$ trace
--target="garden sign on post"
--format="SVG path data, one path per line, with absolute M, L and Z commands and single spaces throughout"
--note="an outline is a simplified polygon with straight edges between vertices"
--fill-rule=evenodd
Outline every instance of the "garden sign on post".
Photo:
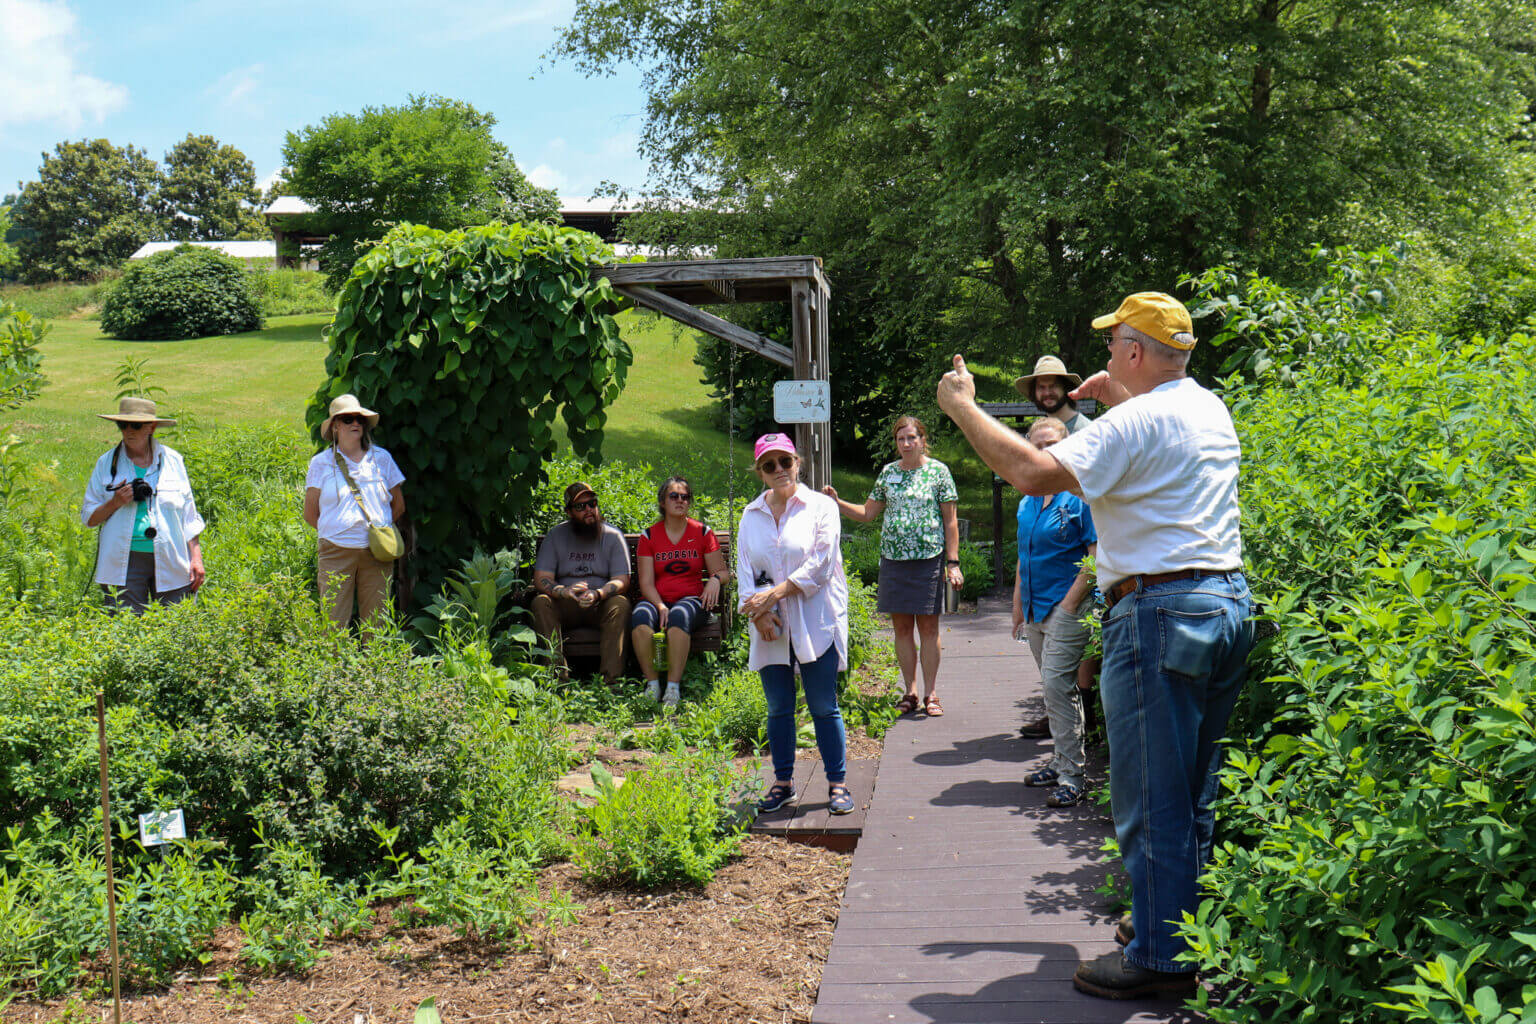
M 608 279 L 615 290 L 643 306 L 775 362 L 791 371 L 794 380 L 829 382 L 829 329 L 830 285 L 816 256 L 788 256 L 767 258 L 646 262 L 608 267 L 593 272 Z M 786 301 L 791 304 L 792 348 L 787 347 L 696 307 L 707 304 Z M 831 482 L 831 432 L 828 420 L 795 423 L 795 442 L 803 461 L 802 481 L 815 490 Z

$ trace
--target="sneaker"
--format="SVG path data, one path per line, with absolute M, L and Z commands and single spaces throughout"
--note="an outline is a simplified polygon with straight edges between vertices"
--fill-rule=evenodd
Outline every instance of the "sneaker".
M 1050 793 L 1046 801 L 1047 805 L 1054 808 L 1072 807 L 1079 803 L 1084 797 L 1084 790 L 1075 784 L 1063 782 Z
M 1036 770 L 1025 777 L 1025 785 L 1031 787 L 1045 787 L 1057 785 L 1060 777 L 1058 771 L 1050 766 Z
M 668 682 L 662 702 L 664 708 L 675 709 L 678 705 L 680 701 L 680 684 L 673 682 Z
M 855 804 L 850 791 L 846 785 L 840 784 L 830 784 L 829 789 L 829 812 L 834 815 L 843 815 L 852 813 L 855 808 Z
M 661 692 L 659 680 L 648 680 L 646 684 L 645 692 L 648 699 L 654 702 L 659 702 L 661 698 Z
M 1189 998 L 1196 989 L 1196 976 L 1192 973 L 1177 973 L 1161 972 L 1135 966 L 1126 961 L 1119 950 L 1080 964 L 1073 977 L 1074 987 L 1083 992 L 1098 997 L 1118 1000 L 1163 997 Z

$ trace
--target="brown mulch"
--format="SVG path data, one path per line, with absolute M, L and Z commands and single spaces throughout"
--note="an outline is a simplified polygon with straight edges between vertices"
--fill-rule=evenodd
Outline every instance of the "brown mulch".
M 222 929 L 213 943 L 213 958 L 193 977 L 164 990 L 124 997 L 125 1022 L 289 1024 L 409 1024 L 420 1001 L 433 996 L 444 1022 L 503 1021 L 585 1024 L 684 1019 L 693 1024 L 736 1024 L 807 1021 L 813 1006 L 852 856 L 756 836 L 746 839 L 742 857 L 723 868 L 705 889 L 660 893 L 618 892 L 587 887 L 568 863 L 545 869 L 543 883 L 565 890 L 584 906 L 576 923 L 531 937 L 531 949 L 511 949 L 459 938 L 447 927 L 402 931 L 378 926 L 370 935 L 329 945 L 330 954 L 308 977 L 261 978 L 243 971 L 236 958 L 240 938 L 236 928 Z M 11 1003 L 0 1015 L 8 1023 L 111 1019 L 111 998 L 89 1002 Z

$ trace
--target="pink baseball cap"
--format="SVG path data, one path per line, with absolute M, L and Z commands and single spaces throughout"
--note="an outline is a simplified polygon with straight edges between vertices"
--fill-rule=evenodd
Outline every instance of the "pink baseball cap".
M 796 448 L 788 435 L 781 433 L 769 433 L 758 438 L 754 446 L 754 462 L 760 461 L 764 454 L 775 451 L 780 451 L 797 456 Z

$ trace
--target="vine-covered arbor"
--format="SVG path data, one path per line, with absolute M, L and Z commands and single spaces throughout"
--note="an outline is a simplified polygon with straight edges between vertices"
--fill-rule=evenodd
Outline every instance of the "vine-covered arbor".
M 597 270 L 621 293 L 643 306 L 775 362 L 789 370 L 795 380 L 829 381 L 829 321 L 830 287 L 819 258 L 811 256 L 787 256 L 770 258 L 664 261 L 618 265 Z M 707 304 L 780 302 L 791 303 L 792 347 L 787 347 L 697 307 Z M 793 434 L 803 461 L 802 481 L 814 489 L 831 482 L 831 436 L 829 423 L 796 423 Z

